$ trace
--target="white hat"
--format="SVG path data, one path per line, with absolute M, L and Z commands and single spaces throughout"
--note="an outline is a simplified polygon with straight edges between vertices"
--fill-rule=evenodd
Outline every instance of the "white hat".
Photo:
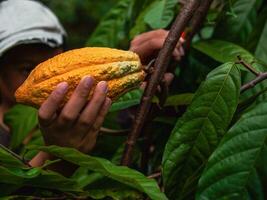
M 47 45 L 51 47 L 57 47 L 63 45 L 64 41 L 64 37 L 66 37 L 66 33 L 64 29 L 60 23 L 55 15 L 46 7 L 42 4 L 38 2 L 31 0 L 6 0 L 0 2 L 0 56 L 2 56 L 4 52 L 16 46 L 21 44 L 42 43 Z

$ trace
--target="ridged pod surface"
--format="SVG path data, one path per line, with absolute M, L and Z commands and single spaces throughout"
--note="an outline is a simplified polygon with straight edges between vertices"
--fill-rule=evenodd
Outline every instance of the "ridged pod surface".
M 114 100 L 122 94 L 133 88 L 136 88 L 144 79 L 145 75 L 138 55 L 132 52 L 109 48 L 93 47 L 87 47 L 85 48 L 71 50 L 56 56 L 38 65 L 30 74 L 26 80 L 16 91 L 15 96 L 18 103 L 30 105 L 38 108 L 48 97 L 55 88 L 60 82 L 68 82 L 69 88 L 64 100 L 65 103 L 69 99 L 77 85 L 84 76 L 89 75 L 94 78 L 94 86 L 88 98 L 90 98 L 96 84 L 101 81 L 107 81 L 109 90 L 107 96 Z

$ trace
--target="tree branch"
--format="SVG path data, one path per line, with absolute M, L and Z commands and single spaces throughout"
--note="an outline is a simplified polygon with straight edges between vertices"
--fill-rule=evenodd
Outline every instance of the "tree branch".
M 190 25 L 189 30 L 186 36 L 186 47 L 189 47 L 189 45 L 194 36 L 201 28 L 209 10 L 210 6 L 213 1 L 214 0 L 202 0 L 200 5 L 197 10 L 196 10 L 194 15 L 191 21 Z
M 185 34 L 185 38 L 186 40 L 185 49 L 188 50 L 190 46 L 191 45 L 189 45 L 194 36 L 200 29 L 205 19 L 209 9 L 213 0 L 202 0 L 200 5 L 192 18 L 190 23 L 191 27 L 187 30 L 192 30 L 188 32 L 186 30 Z M 144 131 L 143 142 L 143 146 L 141 160 L 141 168 L 145 173 L 146 171 L 150 153 L 149 151 L 151 144 L 152 146 L 151 135 L 151 130 L 148 129 L 145 124 Z M 159 106 L 162 107 L 165 103 L 168 93 L 168 88 L 164 87 L 164 88 L 162 88 L 162 84 L 164 86 L 164 83 L 161 83 L 161 88 L 164 89 L 165 93 L 161 94 L 160 95 L 160 101 Z M 155 114 L 151 116 L 154 118 L 158 113 L 158 109 L 154 109 L 157 107 L 153 106 L 151 112 Z M 183 7 L 187 2 L 188 1 L 180 1 Z M 148 119 L 151 121 L 153 120 L 149 115 Z M 146 122 L 147 126 L 150 124 Z
M 261 75 L 260 74 L 260 72 L 258 72 L 250 65 L 243 60 L 239 54 L 237 57 L 238 58 L 238 62 L 237 63 L 242 65 L 252 73 L 257 76 Z
M 121 163 L 123 165 L 129 166 L 131 163 L 133 148 L 144 124 L 146 118 L 151 106 L 151 100 L 155 93 L 158 85 L 163 76 L 166 71 L 168 66 L 174 49 L 180 37 L 180 36 L 192 17 L 195 11 L 199 5 L 200 0 L 189 0 L 187 4 L 186 4 L 178 15 L 173 25 L 157 58 L 154 69 L 155 69 L 154 73 L 151 76 L 149 80 L 146 88 L 142 97 L 140 106 L 139 107 L 134 120 L 132 130 L 128 136 Z
M 245 92 L 247 90 L 252 88 L 259 83 L 267 79 L 267 72 L 263 72 L 265 73 L 259 73 L 257 77 L 253 80 L 245 84 L 241 87 L 241 93 Z

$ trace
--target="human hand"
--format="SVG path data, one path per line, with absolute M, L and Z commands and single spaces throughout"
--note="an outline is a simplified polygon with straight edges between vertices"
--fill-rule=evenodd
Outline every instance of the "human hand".
M 130 50 L 138 54 L 140 57 L 143 64 L 146 64 L 156 56 L 161 48 L 162 48 L 165 40 L 169 32 L 165 30 L 161 29 L 157 29 L 159 30 L 154 30 L 149 32 L 143 33 L 137 36 L 131 41 Z M 185 53 L 183 48 L 182 45 L 185 41 L 182 37 L 179 41 L 176 46 L 176 47 L 173 52 L 173 58 L 178 62 Z
M 38 112 L 40 128 L 43 134 L 46 145 L 55 145 L 67 147 L 73 147 L 87 154 L 95 145 L 98 133 L 111 104 L 111 100 L 107 96 L 107 82 L 102 81 L 97 84 L 92 97 L 90 101 L 88 102 L 87 98 L 93 85 L 93 78 L 87 76 L 82 79 L 69 100 L 59 113 L 58 111 L 68 89 L 68 84 L 65 82 L 58 84 L 56 88 L 42 105 Z

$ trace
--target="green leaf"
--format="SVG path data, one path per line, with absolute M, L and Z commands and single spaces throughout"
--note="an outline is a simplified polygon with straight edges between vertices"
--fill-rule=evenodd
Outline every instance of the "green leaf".
M 87 168 L 82 167 L 78 168 L 72 176 L 72 179 L 76 180 L 82 188 L 83 188 L 91 184 L 92 184 L 97 181 L 104 178 L 105 177 L 101 174 L 96 172 L 92 172 Z M 124 150 L 124 145 L 121 145 L 117 150 L 115 154 L 112 156 L 111 161 L 111 162 L 115 164 L 119 164 Z
M 265 146 L 265 142 L 267 138 L 267 102 L 259 104 L 251 111 L 243 115 L 241 119 L 233 126 L 225 136 L 216 150 L 211 156 L 207 164 L 207 166 L 199 181 L 199 186 L 197 194 L 197 199 L 248 199 L 248 192 L 246 187 L 250 180 L 251 175 L 253 174 L 259 157 Z
M 194 96 L 194 94 L 192 93 L 184 93 L 186 94 L 181 94 L 170 96 L 167 98 L 164 106 L 177 106 L 186 105 L 190 104 Z
M 193 47 L 203 53 L 209 56 L 215 60 L 222 63 L 228 62 L 232 62 L 237 61 L 237 56 L 240 55 L 243 59 L 249 63 L 251 63 L 255 61 L 256 60 L 252 54 L 243 48 L 242 47 L 230 42 L 220 40 L 216 40 L 210 39 L 212 40 L 204 40 L 197 42 L 193 44 Z
M 170 199 L 188 199 L 196 189 L 197 181 L 202 171 L 209 156 L 217 146 L 221 138 L 227 130 L 229 124 L 237 107 L 240 88 L 240 73 L 238 67 L 233 63 L 226 63 L 209 73 L 206 80 L 197 91 L 191 104 L 181 119 L 179 119 L 167 143 L 163 157 L 163 175 L 166 191 Z
M 10 148 L 14 149 L 20 146 L 27 135 L 37 126 L 38 122 L 37 114 L 37 110 L 31 107 L 22 105 L 15 105 L 11 110 L 7 112 L 4 119 L 5 123 L 12 127 L 11 131 L 12 133 Z
M 237 43 L 241 45 L 245 43 L 253 29 L 257 21 L 257 13 L 262 0 L 236 0 L 230 8 L 232 13 L 234 13 L 234 15 L 230 15 L 226 13 L 226 15 L 222 16 L 220 21 L 219 21 L 215 30 L 214 38 L 227 40 L 228 41 Z
M 139 172 L 134 170 L 127 167 L 119 166 L 114 165 L 109 161 L 102 158 L 93 157 L 82 153 L 74 149 L 54 146 L 50 146 L 48 147 L 35 147 L 38 149 L 52 154 L 58 157 L 80 166 L 91 170 L 92 171 L 100 173 L 112 179 L 129 186 L 147 194 L 151 199 L 156 200 L 162 200 L 167 199 L 165 195 L 161 192 L 155 180 L 149 179 Z
M 31 168 L 27 169 L 15 168 L 10 168 L 12 167 L 6 168 L 0 165 L 0 183 L 4 183 L 16 185 L 20 187 L 27 186 L 46 188 L 54 189 L 62 191 L 81 191 L 78 184 L 73 180 L 67 178 L 55 172 L 42 170 L 41 168 Z M 1 190 L 0 193 L 1 195 Z
M 140 200 L 144 199 L 143 195 L 139 192 L 123 185 L 109 181 L 110 180 L 105 180 L 105 185 L 97 185 L 97 189 L 92 189 L 88 190 L 88 193 L 91 198 L 96 199 L 106 199 L 106 198 L 114 200 Z
M 16 167 L 27 168 L 27 166 L 20 160 L 12 155 L 6 150 L 5 151 L 5 147 L 0 146 L 0 165 L 5 166 L 12 167 Z
M 130 33 L 130 37 L 132 40 L 135 36 L 140 34 L 148 30 L 148 26 L 144 20 L 145 15 L 149 12 L 151 8 L 154 4 L 154 1 L 153 1 L 141 11 L 138 16 L 133 27 L 131 28 Z
M 134 1 L 130 0 L 120 0 L 103 18 L 95 30 L 92 34 L 87 42 L 88 47 L 89 46 L 102 46 L 113 47 L 118 47 L 119 43 L 127 37 L 127 34 L 125 30 L 125 26 L 127 25 L 127 18 L 130 14 Z
M 135 89 L 137 90 L 134 90 L 125 94 L 112 104 L 111 108 L 110 108 L 109 112 L 113 112 L 128 108 L 129 107 L 136 105 L 138 105 L 140 102 L 142 94 L 142 91 L 139 89 Z
M 267 41 L 267 20 L 266 18 L 266 22 L 258 43 L 258 45 L 255 52 L 255 56 L 259 59 L 265 62 L 266 64 L 267 62 L 267 45 L 266 47 Z
M 159 1 L 155 1 L 151 7 L 148 13 L 144 16 L 144 20 L 151 28 L 155 29 L 166 28 L 174 18 L 174 9 L 178 2 L 178 0 L 161 0 Z

